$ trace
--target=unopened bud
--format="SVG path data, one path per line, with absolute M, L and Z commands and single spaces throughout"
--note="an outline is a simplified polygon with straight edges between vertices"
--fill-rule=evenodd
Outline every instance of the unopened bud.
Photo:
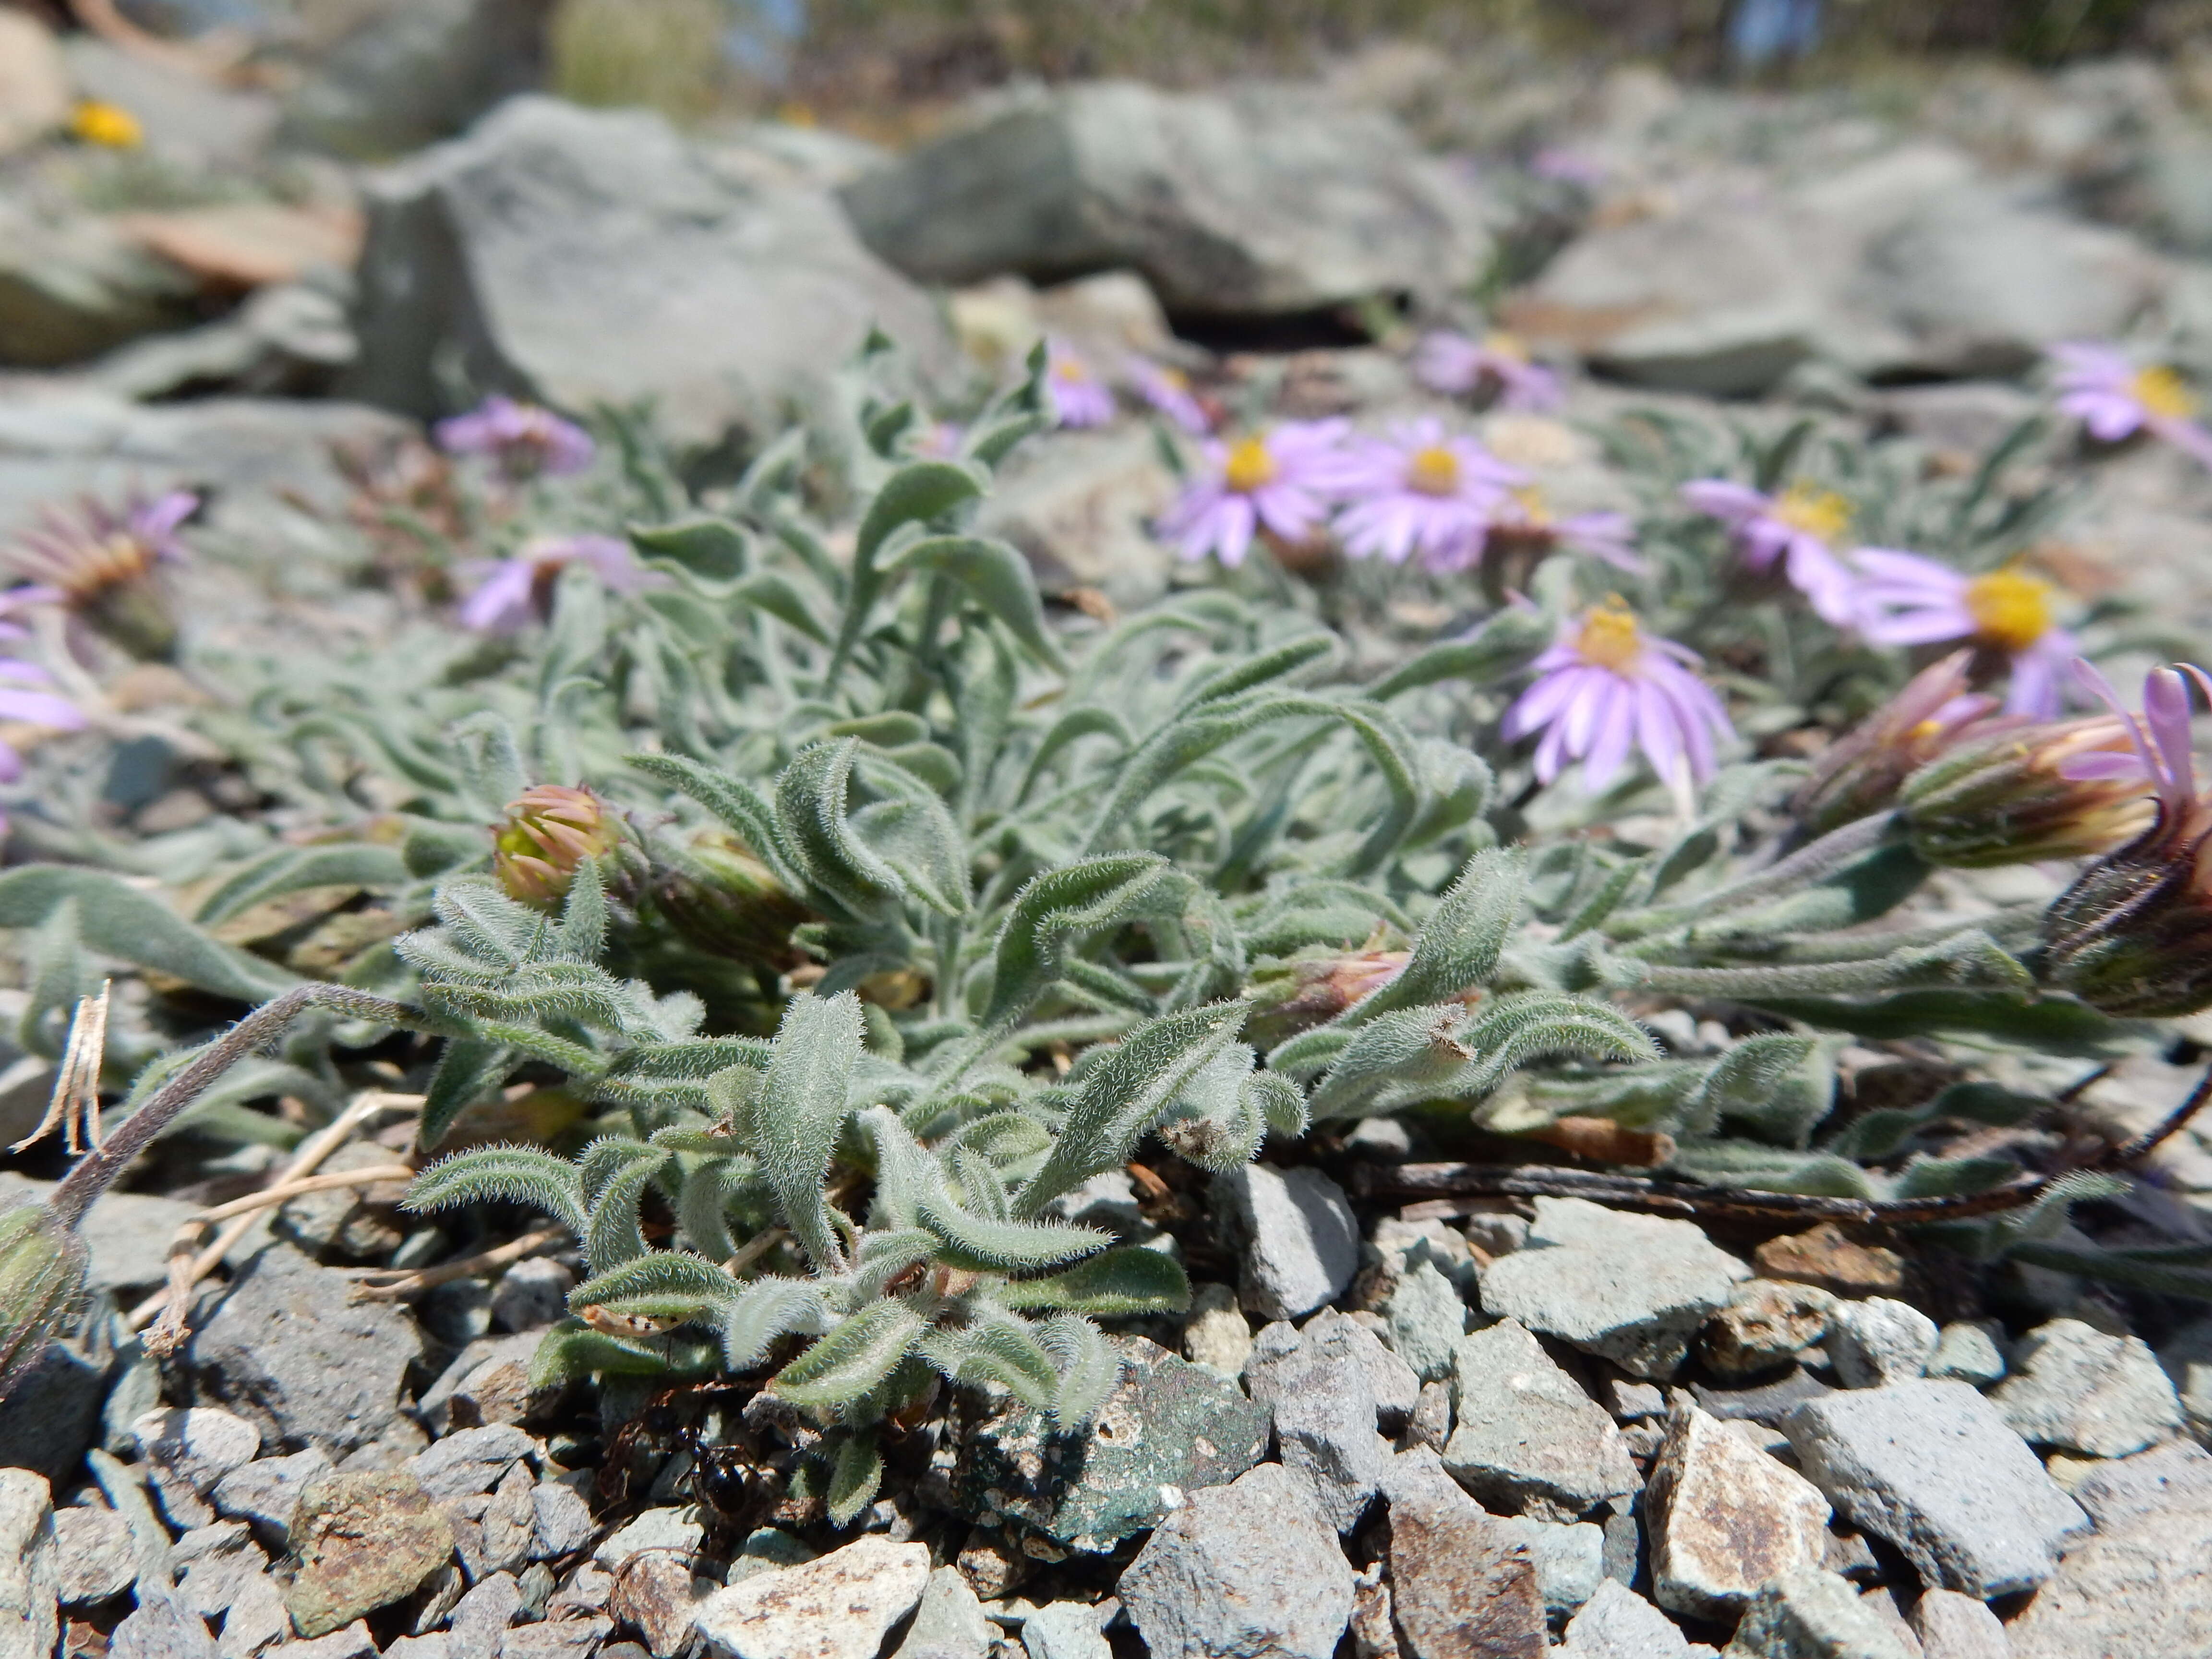
M 2032 963 L 2044 985 L 2071 994 L 2101 1012 L 2120 1018 L 2179 1018 L 2212 1006 L 2212 818 L 2201 803 L 2179 800 L 2159 805 L 2156 823 L 2146 835 L 2092 864 L 2045 913 L 2041 947 Z
M 792 929 L 814 918 L 811 910 L 778 880 L 773 870 L 734 838 L 714 833 L 686 848 L 679 863 L 656 872 L 653 891 L 661 911 L 690 943 L 714 955 L 786 970 L 800 960 L 791 942 Z
M 2066 776 L 2069 763 L 2094 753 L 2130 754 L 2133 747 L 2127 730 L 2112 716 L 2094 717 L 2006 732 L 1965 745 L 1913 773 L 1899 791 L 1899 804 L 1914 850 L 1933 865 L 1977 867 L 2098 855 L 2128 843 L 2148 828 L 2154 815 L 2151 781 L 2145 775 L 2080 779 Z
M 1265 1048 L 1332 1020 L 1367 995 L 1396 977 L 1409 959 L 1410 952 L 1400 949 L 1299 958 L 1257 971 L 1247 994 L 1253 1006 L 1245 1028 L 1246 1036 Z
M 502 887 L 511 897 L 529 903 L 554 903 L 564 897 L 580 865 L 613 852 L 620 841 L 619 829 L 603 800 L 587 788 L 543 784 L 528 789 L 507 807 L 507 818 L 496 835 L 495 869 Z
M 1790 805 L 1792 811 L 1809 836 L 1817 836 L 1893 805 L 1905 780 L 1965 738 L 2002 727 L 1988 720 L 1996 700 L 1968 692 L 1972 651 L 1960 651 L 1921 672 L 1892 700 L 1836 740 L 1819 758 L 1809 778 Z
M 22 1204 L 0 1212 L 0 1396 L 19 1373 L 35 1361 L 78 1298 L 84 1281 L 85 1249 L 78 1237 L 41 1206 Z

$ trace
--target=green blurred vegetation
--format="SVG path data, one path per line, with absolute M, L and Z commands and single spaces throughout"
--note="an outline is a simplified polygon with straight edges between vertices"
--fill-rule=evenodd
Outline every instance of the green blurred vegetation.
M 552 19 L 550 33 L 550 80 L 553 91 L 578 103 L 598 106 L 642 106 L 654 108 L 678 121 L 701 118 L 714 111 L 725 92 L 720 37 L 728 17 L 722 0 L 562 0 Z

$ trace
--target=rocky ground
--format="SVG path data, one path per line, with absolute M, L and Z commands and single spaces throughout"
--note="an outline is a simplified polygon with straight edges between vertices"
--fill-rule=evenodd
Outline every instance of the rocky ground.
M 1178 1251 L 1199 1291 L 1187 1320 L 1127 1322 L 1115 1392 L 1086 1437 L 1060 1438 L 1006 1397 L 978 1395 L 909 1432 L 858 1533 L 832 1530 L 816 1498 L 760 1502 L 729 1456 L 772 1402 L 715 1388 L 532 1391 L 528 1358 L 581 1269 L 564 1239 L 391 1297 L 390 1282 L 527 1234 L 513 1214 L 434 1227 L 396 1207 L 403 1175 L 247 1212 L 222 1237 L 173 1355 L 145 1350 L 177 1229 L 316 1158 L 331 1174 L 403 1164 L 414 1097 L 393 1095 L 283 1155 L 248 1141 L 169 1158 L 91 1212 L 92 1315 L 0 1404 L 0 1653 L 150 1659 L 1462 1659 L 1559 1652 L 1584 1659 L 1996 1659 L 2212 1651 L 2212 1322 L 2199 1302 L 2142 1303 L 2040 1267 L 1983 1268 L 1921 1240 L 1641 1217 L 1574 1200 L 1370 1201 L 1358 1174 L 1438 1150 L 1388 1120 L 1211 1183 L 1179 1164 L 1095 1181 L 1066 1212 Z M 0 538 L 76 494 L 187 486 L 209 498 L 181 608 L 210 651 L 339 653 L 420 623 L 425 606 L 379 564 L 374 483 L 420 448 L 423 422 L 503 386 L 574 410 L 647 404 L 709 497 L 791 413 L 826 406 L 872 321 L 900 338 L 950 403 L 1048 331 L 1103 362 L 1131 350 L 1179 364 L 1237 413 L 1389 416 L 1433 407 L 1405 360 L 1415 324 L 1481 322 L 1473 295 L 1572 375 L 1559 419 L 1491 414 L 1485 435 L 1569 510 L 1638 506 L 1635 471 L 1596 435 L 1627 410 L 1775 431 L 1800 416 L 1924 477 L 1956 476 L 2047 403 L 2035 374 L 2052 344 L 2130 335 L 2212 374 L 2212 72 L 2201 59 L 2089 64 L 2053 77 L 1970 66 L 1902 87 L 1778 94 L 1683 88 L 1650 70 L 1517 76 L 1407 49 L 1370 52 L 1313 82 L 1180 94 L 1118 84 L 995 92 L 902 155 L 823 127 L 733 123 L 679 134 L 659 116 L 500 95 L 529 6 L 474 0 L 292 50 L 289 75 L 254 85 L 0 14 Z M 2171 449 L 2083 450 L 2055 425 L 2036 434 L 2022 482 L 2063 507 L 2035 557 L 2096 615 L 2118 654 L 2200 656 L 2212 617 L 2212 475 Z M 1055 434 L 1010 469 L 985 526 L 1024 549 L 1047 591 L 1084 607 L 1141 605 L 1185 577 L 1146 527 L 1176 483 L 1146 428 Z M 221 789 L 158 743 L 99 784 L 117 837 L 145 842 L 221 822 Z M 2185 1251 L 2212 1249 L 2212 1140 L 2185 1132 L 2118 1211 Z M 2081 1093 L 2081 1128 L 2135 1133 L 2188 1093 L 2204 1050 L 2192 1038 L 2104 1073 Z M 1907 1043 L 1849 1052 L 1860 1108 L 1923 1102 L 1957 1073 Z M 0 1077 L 0 1139 L 37 1121 L 51 1066 L 15 1049 Z M 81 97 L 129 110 L 143 141 L 124 149 L 51 137 Z M 1411 602 L 1361 650 L 1381 659 L 1453 618 L 1447 600 Z M 1993 1052 L 1979 1076 L 2057 1089 L 2070 1080 Z M 31 1196 L 58 1164 L 34 1152 L 5 1182 Z

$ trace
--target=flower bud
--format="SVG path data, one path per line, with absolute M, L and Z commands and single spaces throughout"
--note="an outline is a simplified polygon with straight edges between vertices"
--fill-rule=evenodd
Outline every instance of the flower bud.
M 620 842 L 619 828 L 603 801 L 589 789 L 553 785 L 533 786 L 507 806 L 507 819 L 496 834 L 494 870 L 507 895 L 526 903 L 552 904 L 564 897 L 580 866 L 613 852 Z
M 2202 803 L 2180 800 L 2160 803 L 2154 827 L 2138 839 L 2092 864 L 2046 910 L 2042 927 L 2042 944 L 2033 965 L 2044 985 L 2069 993 L 2103 1012 L 2121 1018 L 2178 1018 L 2212 1007 L 2212 818 Z
M 2100 854 L 2127 843 L 2147 830 L 2154 815 L 2151 781 L 2143 775 L 2081 779 L 2065 775 L 2069 763 L 2092 753 L 2130 754 L 2130 736 L 2117 718 L 2100 716 L 2004 732 L 1966 744 L 1914 772 L 1899 791 L 1899 804 L 1913 848 L 1923 858 L 1937 866 L 1978 867 Z
M 801 960 L 790 942 L 792 929 L 813 918 L 811 910 L 779 881 L 772 870 L 735 838 L 717 833 L 703 836 L 685 850 L 679 863 L 656 872 L 653 890 L 659 908 L 687 941 L 714 955 L 786 970 Z
M 1997 728 L 2001 723 L 1984 720 L 1996 706 L 1996 700 L 1971 694 L 1966 687 L 1972 652 L 1961 650 L 1920 672 L 1895 697 L 1832 743 L 1815 763 L 1811 776 L 1791 803 L 1791 811 L 1809 836 L 1817 836 L 1893 805 L 1904 779 L 1941 756 L 1964 735 Z
M 1253 1006 L 1245 1028 L 1248 1037 L 1265 1049 L 1334 1019 L 1355 1003 L 1397 976 L 1409 959 L 1411 952 L 1401 950 L 1303 957 L 1258 970 L 1247 993 Z
M 20 1372 L 34 1362 L 70 1310 L 83 1286 L 86 1250 L 79 1238 L 41 1206 L 21 1204 L 0 1212 L 0 1395 Z

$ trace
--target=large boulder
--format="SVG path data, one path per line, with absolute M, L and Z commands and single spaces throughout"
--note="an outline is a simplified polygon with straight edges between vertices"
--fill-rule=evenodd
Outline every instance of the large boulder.
M 1492 251 L 1485 198 L 1466 177 L 1425 154 L 1391 118 L 1278 87 L 1247 87 L 1219 94 L 1180 94 L 1118 81 L 993 97 L 967 125 L 846 186 L 842 198 L 869 246 L 919 279 L 962 284 L 1008 271 L 1045 282 L 1119 267 L 1139 270 L 1171 313 L 1189 318 L 1305 313 L 1375 295 L 1440 295 L 1471 285 L 1486 268 Z
M 500 389 L 571 409 L 652 400 L 663 432 L 685 447 L 712 447 L 737 431 L 762 431 L 814 398 L 875 324 L 932 362 L 945 351 L 942 326 L 926 296 L 860 246 L 830 196 L 807 187 L 747 187 L 710 171 L 659 116 L 641 112 L 592 112 L 538 96 L 512 100 L 467 134 L 386 173 L 369 186 L 369 229 L 361 268 L 360 360 L 341 390 L 370 402 L 427 416 L 449 405 L 453 371 L 476 389 Z
M 546 28 L 555 0 L 371 0 L 368 3 L 319 9 L 331 26 L 304 43 L 315 65 L 294 91 L 284 116 L 284 135 L 291 140 L 351 156 L 395 156 L 459 131 L 502 99 L 535 88 L 542 79 L 546 57 Z

